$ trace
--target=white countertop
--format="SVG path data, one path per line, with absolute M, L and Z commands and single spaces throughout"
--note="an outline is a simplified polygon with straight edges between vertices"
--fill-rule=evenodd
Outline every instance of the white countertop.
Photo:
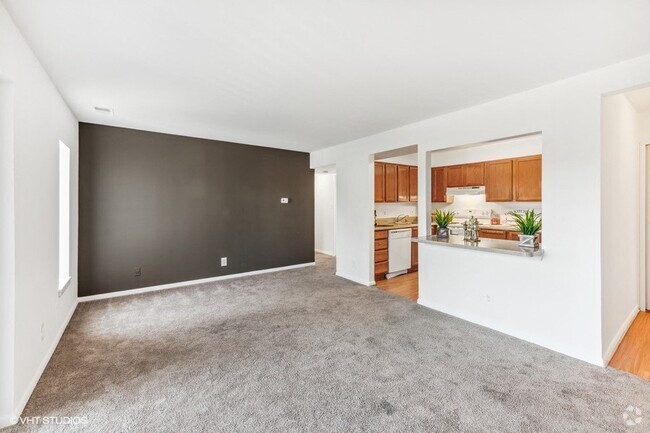
M 434 235 L 415 238 L 412 239 L 413 242 L 426 243 L 447 247 L 469 249 L 502 254 L 514 255 L 526 257 L 543 257 L 544 252 L 541 246 L 534 248 L 528 248 L 520 247 L 517 241 L 512 241 L 497 239 L 482 239 L 478 242 L 472 242 L 464 241 L 462 237 L 458 236 L 451 236 L 448 238 L 439 238 Z

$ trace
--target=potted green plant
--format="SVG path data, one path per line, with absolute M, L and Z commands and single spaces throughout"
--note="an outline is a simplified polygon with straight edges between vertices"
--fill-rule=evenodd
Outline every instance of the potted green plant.
M 519 236 L 519 245 L 523 247 L 535 247 L 539 245 L 537 233 L 542 229 L 542 218 L 541 214 L 537 214 L 533 209 L 525 211 L 523 215 L 515 212 L 510 212 L 510 214 L 513 218 L 515 224 L 521 233 Z
M 437 237 L 444 238 L 449 237 L 449 230 L 448 225 L 452 222 L 455 215 L 455 211 L 447 211 L 438 209 L 434 213 L 434 218 L 436 222 L 437 226 Z

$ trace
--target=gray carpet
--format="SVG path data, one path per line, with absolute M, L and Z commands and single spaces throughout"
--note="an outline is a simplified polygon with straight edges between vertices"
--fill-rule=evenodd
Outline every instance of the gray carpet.
M 375 289 L 359 286 L 334 276 L 334 260 L 319 255 L 316 267 L 97 302 L 81 304 L 25 410 L 24 416 L 87 416 L 87 425 L 65 426 L 42 425 L 13 427 L 8 432 L 46 431 L 131 432 L 359 432 L 625 432 L 650 430 L 650 382 L 610 369 L 602 369 L 434 311 Z M 626 425 L 622 413 L 631 404 L 648 416 L 632 427 Z

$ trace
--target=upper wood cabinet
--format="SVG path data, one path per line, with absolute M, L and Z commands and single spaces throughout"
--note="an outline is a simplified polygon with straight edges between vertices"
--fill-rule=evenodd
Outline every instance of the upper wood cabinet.
M 374 168 L 374 202 L 385 202 L 385 165 L 382 163 L 375 163 Z
M 402 202 L 406 202 L 410 200 L 409 189 L 410 176 L 409 173 L 409 166 L 401 165 L 397 165 L 397 201 Z
M 375 162 L 374 167 L 374 202 L 417 202 L 418 196 L 418 171 L 417 167 L 398 164 Z
M 513 160 L 509 159 L 507 160 L 490 161 L 485 163 L 486 193 L 486 201 L 490 202 L 509 201 L 513 201 Z
M 531 157 L 518 158 L 513 160 L 513 173 L 514 181 L 513 181 L 515 201 L 542 201 L 542 159 L 541 155 L 529 156 Z
M 481 162 L 482 163 L 477 163 L 469 164 L 464 166 L 465 170 L 465 186 L 480 186 L 485 185 L 485 163 Z
M 398 197 L 398 187 L 397 182 L 398 178 L 397 171 L 397 165 L 393 164 L 384 164 L 385 172 L 385 202 L 396 202 Z
M 485 184 L 485 163 L 481 162 L 482 163 L 476 163 L 460 165 L 450 166 L 447 167 L 447 187 L 458 187 L 477 186 L 481 186 Z
M 451 166 L 447 167 L 447 184 L 446 182 L 447 187 L 461 187 L 465 186 L 465 171 L 464 166 L 460 165 L 456 166 Z
M 409 201 L 414 202 L 418 202 L 418 167 L 409 166 Z
M 431 202 L 446 202 L 446 198 L 447 180 L 446 178 L 447 170 L 445 167 L 436 167 L 431 169 L 431 189 L 432 193 Z

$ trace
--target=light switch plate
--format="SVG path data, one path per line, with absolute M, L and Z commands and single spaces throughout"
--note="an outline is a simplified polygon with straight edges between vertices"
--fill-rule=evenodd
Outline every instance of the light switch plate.
M 281 197 L 281 203 L 284 204 L 288 204 L 289 202 L 289 198 L 287 198 L 283 197 L 282 199 Z

